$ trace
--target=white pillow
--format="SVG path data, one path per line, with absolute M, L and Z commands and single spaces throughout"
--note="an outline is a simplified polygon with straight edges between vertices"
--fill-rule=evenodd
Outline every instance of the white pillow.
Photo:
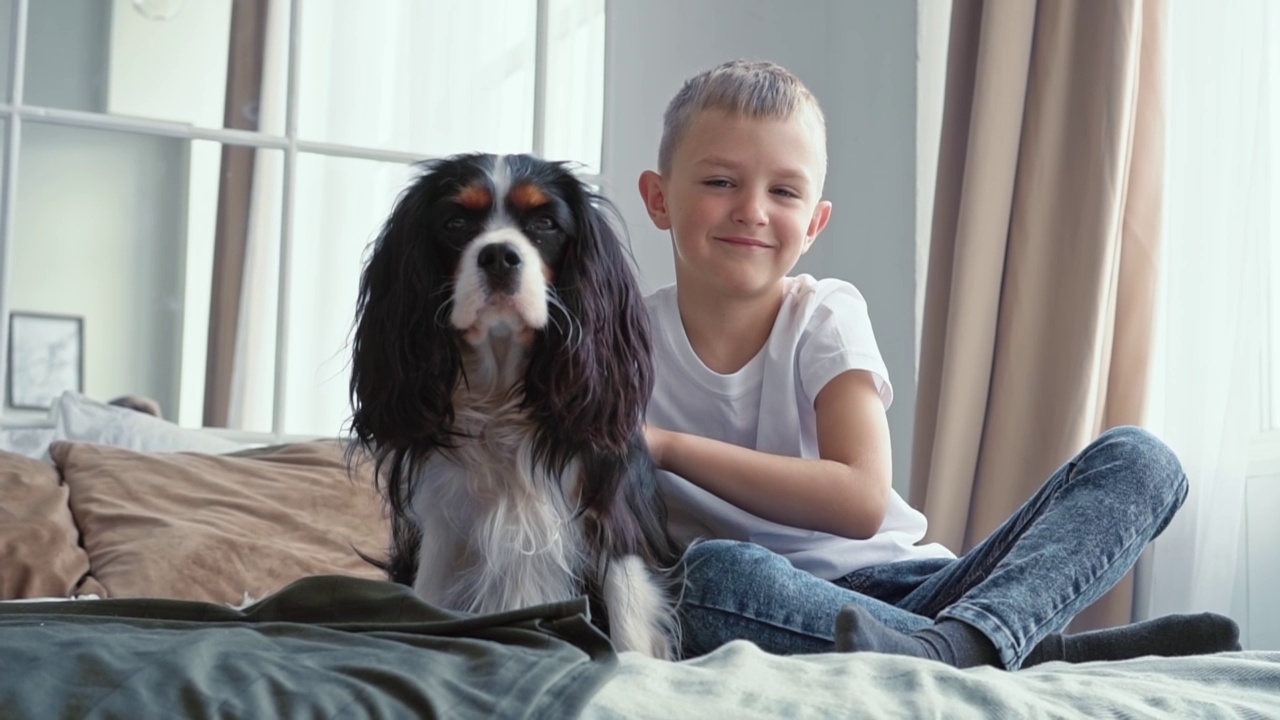
M 245 449 L 253 445 L 234 442 L 203 431 L 183 428 L 171 422 L 137 411 L 94 401 L 74 391 L 67 391 L 62 394 L 54 408 L 53 441 L 92 442 L 142 452 L 196 452 L 208 454 L 222 454 Z M 46 442 L 44 458 L 48 458 Z
M 55 429 L 49 425 L 44 427 L 26 427 L 8 428 L 0 430 L 0 451 L 14 453 L 30 458 L 52 463 L 48 450 L 50 443 L 55 439 Z

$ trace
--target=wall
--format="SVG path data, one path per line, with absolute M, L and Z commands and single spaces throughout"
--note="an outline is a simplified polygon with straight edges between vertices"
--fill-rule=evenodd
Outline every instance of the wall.
M 916 393 L 916 334 L 915 330 L 916 262 L 915 194 L 916 186 L 916 3 L 869 0 L 838 0 L 831 2 L 827 28 L 828 83 L 820 96 L 827 99 L 831 162 L 827 193 L 836 208 L 826 234 L 826 255 L 817 257 L 826 273 L 852 281 L 866 296 L 881 352 L 893 382 L 895 398 L 889 413 L 895 487 L 905 498 L 909 479 Z
M 774 60 L 794 72 L 817 94 L 829 119 L 829 169 L 826 194 L 836 207 L 829 228 L 796 270 L 851 280 L 866 294 L 880 347 L 896 391 L 889 422 L 893 440 L 895 485 L 904 495 L 909 469 L 915 385 L 915 167 L 916 9 L 914 3 L 847 0 L 786 4 L 773 0 L 611 0 L 608 10 L 606 130 L 603 183 L 626 220 L 645 289 L 654 289 L 675 280 L 669 238 L 651 226 L 635 185 L 641 171 L 655 167 L 663 109 L 685 78 L 705 68 L 736 57 Z

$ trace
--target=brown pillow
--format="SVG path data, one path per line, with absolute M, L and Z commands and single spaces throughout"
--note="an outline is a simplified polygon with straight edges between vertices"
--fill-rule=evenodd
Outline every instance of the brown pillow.
M 47 463 L 0 450 L 0 587 L 0 599 L 72 596 L 89 569 L 89 557 L 78 543 L 79 534 L 68 505 L 68 488 L 61 484 L 57 468 Z
M 90 443 L 52 443 L 51 453 L 69 487 L 71 512 L 82 530 L 92 572 L 110 597 L 157 597 L 240 604 L 246 592 L 256 600 L 308 575 L 337 574 L 384 580 L 386 576 L 360 558 L 353 547 L 375 557 L 384 554 L 391 535 L 368 473 L 349 476 L 337 442 L 300 443 L 271 448 L 251 456 L 238 457 L 187 453 L 142 453 Z

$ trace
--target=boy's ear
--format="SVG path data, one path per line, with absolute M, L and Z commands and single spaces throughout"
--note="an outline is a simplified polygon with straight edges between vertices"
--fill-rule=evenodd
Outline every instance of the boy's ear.
M 665 193 L 662 176 L 652 171 L 644 171 L 639 178 L 639 191 L 648 213 L 656 227 L 661 230 L 671 230 L 671 224 L 667 210 Z
M 815 209 L 806 234 L 806 241 L 804 247 L 803 252 L 807 252 L 818 236 L 825 228 L 830 219 L 833 208 L 832 202 L 823 200 L 818 203 Z

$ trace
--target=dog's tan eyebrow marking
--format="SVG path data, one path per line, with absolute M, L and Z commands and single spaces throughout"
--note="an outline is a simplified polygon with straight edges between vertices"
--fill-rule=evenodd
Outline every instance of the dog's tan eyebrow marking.
M 489 207 L 492 201 L 492 195 L 488 189 L 477 185 L 469 185 L 462 188 L 455 199 L 458 204 L 465 208 L 472 210 L 482 210 Z
M 549 203 L 550 199 L 545 191 L 532 182 L 525 182 L 514 187 L 510 193 L 510 201 L 517 210 L 530 210 Z

